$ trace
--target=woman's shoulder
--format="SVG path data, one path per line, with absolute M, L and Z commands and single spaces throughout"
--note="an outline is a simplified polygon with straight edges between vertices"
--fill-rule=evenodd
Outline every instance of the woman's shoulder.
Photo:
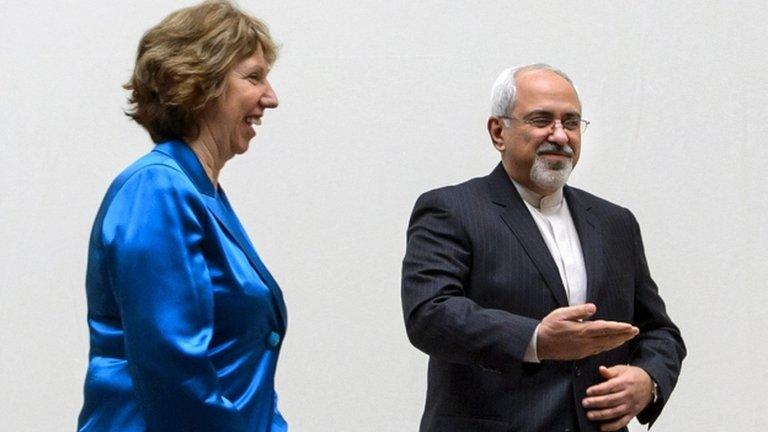
M 206 205 L 203 197 L 179 164 L 171 157 L 162 153 L 153 151 L 135 161 L 118 175 L 109 187 L 97 214 L 93 234 L 98 234 L 99 243 L 108 243 L 122 230 L 144 228 L 183 218 L 198 220 L 206 217 Z
M 189 189 L 194 190 L 194 185 L 189 177 L 178 163 L 171 157 L 161 152 L 151 151 L 134 162 L 122 171 L 113 181 L 109 188 L 108 196 L 128 187 L 161 191 L 165 189 Z
M 180 165 L 171 157 L 164 153 L 156 151 L 150 151 L 150 152 L 136 160 L 122 171 L 114 180 L 113 184 L 122 185 L 129 182 L 134 176 L 148 176 L 160 178 L 166 178 L 169 180 L 183 181 L 190 182 L 188 177 L 184 172 Z
M 106 193 L 99 213 L 106 212 L 109 208 L 140 207 L 158 209 L 165 208 L 191 207 L 200 209 L 204 208 L 204 200 L 194 183 L 181 166 L 170 156 L 161 152 L 152 151 L 137 160 L 122 171 L 111 183 Z

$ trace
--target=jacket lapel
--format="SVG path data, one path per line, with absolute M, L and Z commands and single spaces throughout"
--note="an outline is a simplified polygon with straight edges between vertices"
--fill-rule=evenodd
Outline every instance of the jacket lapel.
M 202 166 L 193 151 L 183 142 L 174 140 L 156 145 L 155 150 L 168 155 L 176 161 L 195 185 L 204 198 L 206 206 L 237 244 L 247 257 L 249 262 L 270 290 L 273 302 L 278 312 L 278 319 L 283 330 L 286 326 L 286 308 L 280 288 L 259 257 L 249 240 L 245 231 L 237 219 L 222 189 L 216 190 L 207 176 Z
M 251 264 L 265 283 L 266 283 L 272 293 L 273 301 L 279 312 L 279 319 L 282 327 L 285 328 L 287 312 L 282 293 L 277 283 L 260 258 L 239 221 L 236 216 L 221 186 L 218 191 L 220 195 L 220 200 L 208 200 L 213 202 L 208 207 L 214 214 L 219 221 L 227 230 L 247 256 Z
M 597 217 L 591 211 L 591 207 L 578 198 L 573 189 L 567 186 L 564 189 L 564 194 L 580 240 L 587 274 L 587 294 L 586 298 L 587 302 L 595 302 L 599 293 L 599 290 L 602 285 L 602 277 L 604 274 L 605 262 L 603 250 L 602 236 Z
M 560 307 L 561 306 L 568 306 L 565 290 L 555 263 L 544 241 L 534 220 L 501 164 L 499 164 L 496 168 L 487 178 L 492 201 L 501 208 L 501 219 L 515 235 L 541 274 Z

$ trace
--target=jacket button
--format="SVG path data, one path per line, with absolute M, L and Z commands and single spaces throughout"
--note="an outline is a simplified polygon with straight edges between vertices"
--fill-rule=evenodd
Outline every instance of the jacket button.
M 575 367 L 574 370 L 576 376 L 579 377 L 581 376 L 581 371 L 579 367 Z
M 267 344 L 268 346 L 273 348 L 279 345 L 281 338 L 280 334 L 274 331 L 271 331 L 268 336 L 267 339 Z

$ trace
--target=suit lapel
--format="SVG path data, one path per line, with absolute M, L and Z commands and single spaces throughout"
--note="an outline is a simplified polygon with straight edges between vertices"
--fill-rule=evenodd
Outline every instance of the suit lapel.
M 285 328 L 286 322 L 286 308 L 281 291 L 277 283 L 260 258 L 250 241 L 243 227 L 234 215 L 235 215 L 221 186 L 219 189 L 220 200 L 215 200 L 208 207 L 214 214 L 219 221 L 227 230 L 247 256 L 249 261 L 262 279 L 267 285 L 272 293 L 273 301 L 279 312 L 279 317 L 282 327 Z
M 249 262 L 270 290 L 273 302 L 278 312 L 278 319 L 284 330 L 286 325 L 286 309 L 280 288 L 259 257 L 249 240 L 244 230 L 235 216 L 222 189 L 216 191 L 195 154 L 186 144 L 180 141 L 169 141 L 157 145 L 154 151 L 162 152 L 174 159 L 195 185 L 203 197 L 206 206 L 233 239 L 246 256 Z
M 587 205 L 577 197 L 572 188 L 566 186 L 564 189 L 564 194 L 580 240 L 587 274 L 587 293 L 586 298 L 587 302 L 595 302 L 599 293 L 599 289 L 602 285 L 602 277 L 604 274 L 605 263 L 603 249 L 602 237 L 597 218 L 591 211 L 591 207 Z
M 517 238 L 541 274 L 551 292 L 560 306 L 568 306 L 567 296 L 557 268 L 534 220 L 501 164 L 499 164 L 496 168 L 487 178 L 492 201 L 501 208 L 501 219 Z

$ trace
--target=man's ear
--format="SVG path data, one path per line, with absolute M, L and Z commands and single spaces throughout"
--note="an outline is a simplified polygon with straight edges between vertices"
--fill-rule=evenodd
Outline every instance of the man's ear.
M 488 132 L 494 146 L 497 150 L 501 152 L 505 150 L 505 144 L 502 135 L 503 128 L 502 119 L 492 116 L 488 118 L 487 125 Z

